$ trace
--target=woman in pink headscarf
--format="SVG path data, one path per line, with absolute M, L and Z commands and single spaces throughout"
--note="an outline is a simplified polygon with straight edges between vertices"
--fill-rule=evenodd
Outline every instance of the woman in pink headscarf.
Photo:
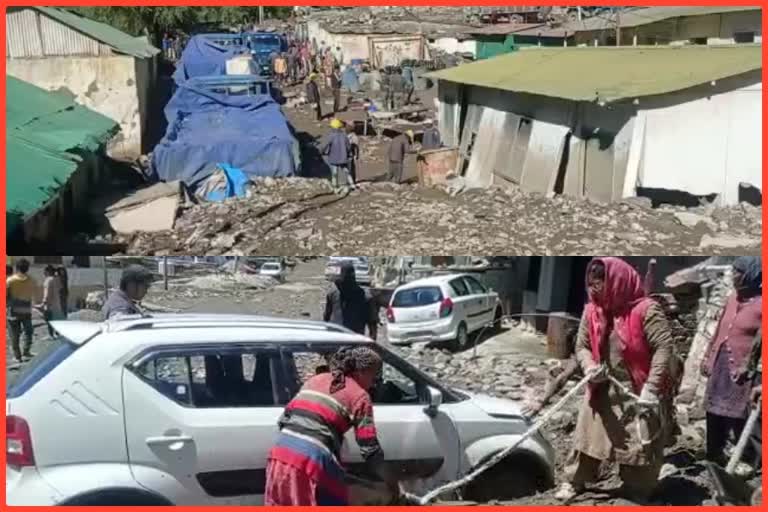
M 559 494 L 561 498 L 568 499 L 598 478 L 601 462 L 614 461 L 619 463 L 624 495 L 641 502 L 649 498 L 655 488 L 662 461 L 664 447 L 669 438 L 673 384 L 671 366 L 674 347 L 667 319 L 660 304 L 647 296 L 642 277 L 626 262 L 617 258 L 597 258 L 590 263 L 587 270 L 588 303 L 583 314 L 576 341 L 576 356 L 585 374 L 600 369 L 589 384 L 587 395 L 580 411 L 575 434 L 575 448 L 578 453 L 578 461 L 570 484 L 566 484 Z M 640 401 L 633 400 L 610 377 L 620 382 L 624 387 L 640 397 Z

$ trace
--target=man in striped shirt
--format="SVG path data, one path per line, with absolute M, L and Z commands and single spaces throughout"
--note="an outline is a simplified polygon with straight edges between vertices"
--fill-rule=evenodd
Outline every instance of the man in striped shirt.
M 397 481 L 386 472 L 383 454 L 377 436 L 373 415 L 373 406 L 368 390 L 374 385 L 382 365 L 381 357 L 368 346 L 340 350 L 330 361 L 331 371 L 310 378 L 297 395 L 287 406 L 279 422 L 280 432 L 276 444 L 270 452 L 267 470 L 265 506 L 278 506 L 347 505 L 348 491 L 345 481 L 345 473 L 339 459 L 345 433 L 353 428 L 363 458 L 381 478 L 393 488 L 397 488 Z

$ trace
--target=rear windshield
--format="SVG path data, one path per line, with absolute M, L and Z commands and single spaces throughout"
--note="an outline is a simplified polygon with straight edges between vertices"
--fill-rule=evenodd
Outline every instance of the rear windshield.
M 281 267 L 277 264 L 264 264 L 262 267 L 263 269 L 268 270 L 279 270 L 280 268 Z
M 443 300 L 442 291 L 437 287 L 420 287 L 397 291 L 392 301 L 392 307 L 403 308 L 424 306 L 434 304 Z
M 8 372 L 7 394 L 7 398 L 17 398 L 21 396 L 25 393 L 74 353 L 78 347 L 65 338 L 59 336 L 45 345 L 21 371 L 17 373 L 12 371 Z

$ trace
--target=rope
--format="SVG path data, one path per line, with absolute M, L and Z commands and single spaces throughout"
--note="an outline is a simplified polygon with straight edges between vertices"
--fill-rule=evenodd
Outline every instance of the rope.
M 426 505 L 438 497 L 442 495 L 460 488 L 470 483 L 487 470 L 502 461 L 513 451 L 525 441 L 537 432 L 561 409 L 577 394 L 584 388 L 595 375 L 605 369 L 601 366 L 591 370 L 570 390 L 554 405 L 547 410 L 538 420 L 511 445 L 496 454 L 487 461 L 463 477 L 438 487 L 420 497 L 401 490 L 402 497 L 410 502 L 420 505 Z M 661 433 L 657 432 L 651 439 L 644 439 L 641 423 L 644 415 L 641 411 L 636 420 L 638 438 L 643 446 L 651 445 Z M 624 394 L 631 399 L 637 402 L 640 398 L 615 377 L 608 375 L 608 380 L 613 384 Z
M 511 445 L 496 454 L 487 461 L 462 478 L 445 484 L 434 489 L 421 497 L 408 493 L 403 493 L 405 498 L 420 505 L 425 505 L 432 501 L 439 496 L 467 485 L 488 469 L 502 461 L 514 450 L 525 441 L 541 429 L 552 417 L 557 412 L 574 396 L 586 386 L 591 378 L 599 372 L 602 368 L 596 368 L 589 372 L 553 406 L 544 414 L 524 433 Z

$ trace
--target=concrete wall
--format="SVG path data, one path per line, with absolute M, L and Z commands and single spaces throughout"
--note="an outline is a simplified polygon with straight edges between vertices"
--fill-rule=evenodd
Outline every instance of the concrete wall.
M 142 154 L 142 119 L 146 119 L 148 91 L 151 85 L 148 81 L 151 76 L 143 64 L 136 66 L 134 57 L 124 56 L 112 56 L 108 57 L 49 57 L 41 59 L 6 59 L 7 73 L 8 74 L 48 90 L 56 90 L 65 89 L 73 94 L 77 102 L 105 115 L 119 123 L 121 130 L 115 137 L 109 147 L 109 154 L 115 158 L 132 160 Z
M 762 15 L 760 9 L 751 11 L 743 11 L 670 19 L 631 28 L 622 29 L 621 45 L 689 44 L 692 39 L 706 38 L 707 44 L 728 44 L 735 43 L 735 37 L 737 33 L 747 33 L 751 32 L 755 34 L 755 42 L 761 42 L 762 24 Z M 614 44 L 615 32 L 614 27 L 599 31 L 580 32 L 576 34 L 575 43 L 593 45 L 596 41 L 598 45 Z
M 744 182 L 762 190 L 762 86 L 760 73 L 756 72 L 717 82 L 715 86 L 709 85 L 641 101 L 637 119 L 645 124 L 643 140 L 634 143 L 642 146 L 642 160 L 638 166 L 637 181 L 640 187 L 673 190 L 683 190 L 698 196 L 721 194 L 718 198 L 719 204 L 737 204 L 739 200 L 739 183 Z
M 319 47 L 324 41 L 325 46 L 340 47 L 342 51 L 343 64 L 347 64 L 356 59 L 367 60 L 373 60 L 370 49 L 372 39 L 377 47 L 377 53 L 383 57 L 384 65 L 399 64 L 401 59 L 419 59 L 424 49 L 420 36 L 401 34 L 381 34 L 371 33 L 359 34 L 331 33 L 324 29 L 318 21 L 308 21 L 306 25 L 308 36 L 311 41 L 314 37 Z
M 449 54 L 460 53 L 468 53 L 477 58 L 478 41 L 474 40 L 459 40 L 455 38 L 445 37 L 444 38 L 430 39 L 428 43 L 429 49 L 434 48 Z

